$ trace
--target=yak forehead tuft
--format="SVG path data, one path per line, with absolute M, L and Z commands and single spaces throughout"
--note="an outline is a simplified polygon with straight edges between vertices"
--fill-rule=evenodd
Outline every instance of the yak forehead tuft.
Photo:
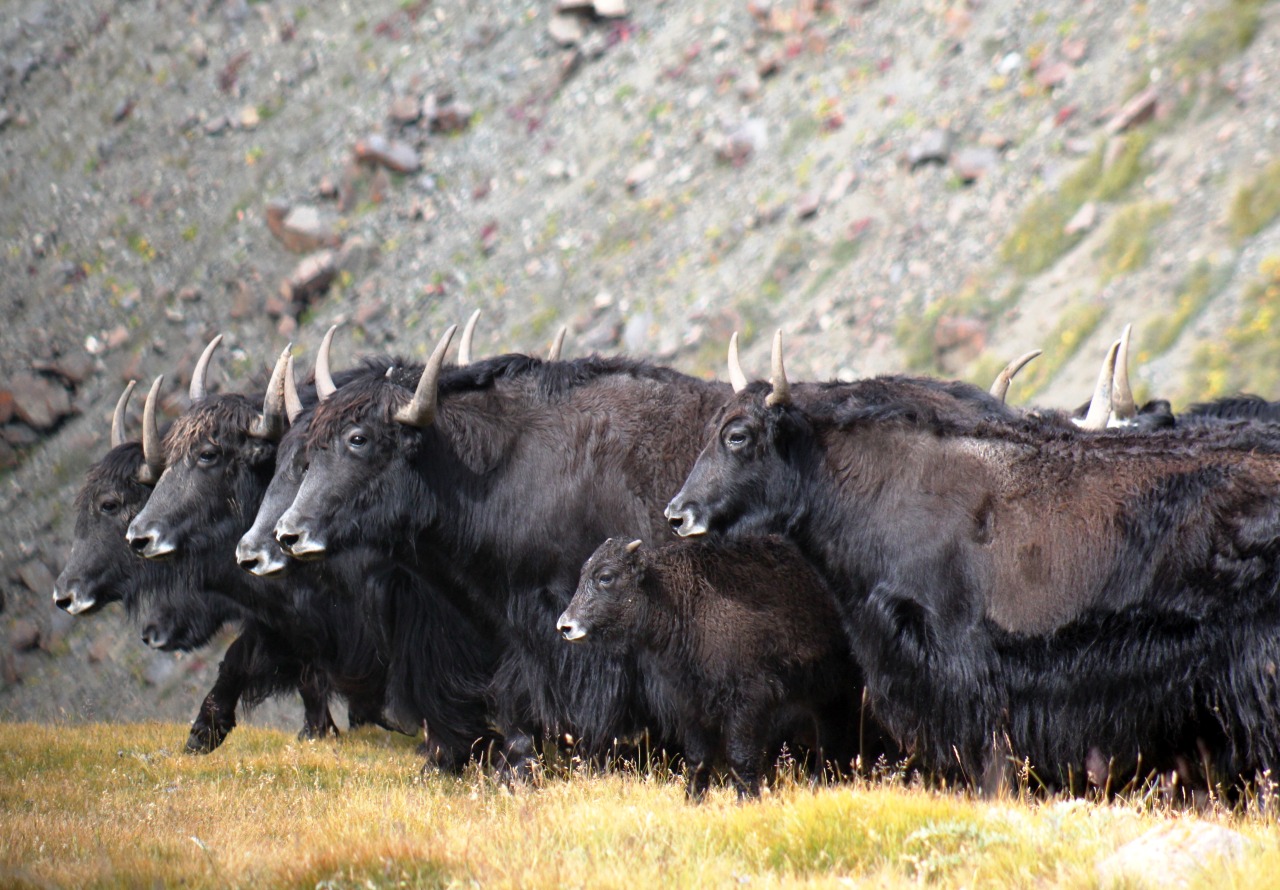
M 97 495 L 105 491 L 126 491 L 130 485 L 141 485 L 137 481 L 138 472 L 144 462 L 141 443 L 136 442 L 126 442 L 112 449 L 87 472 L 84 483 L 77 495 L 75 503 L 78 512 L 88 506 Z
M 173 464 L 205 442 L 211 440 L 221 440 L 238 435 L 245 435 L 253 421 L 260 412 L 260 403 L 254 404 L 246 397 L 236 394 L 214 395 L 194 405 L 174 422 L 164 439 L 166 461 Z

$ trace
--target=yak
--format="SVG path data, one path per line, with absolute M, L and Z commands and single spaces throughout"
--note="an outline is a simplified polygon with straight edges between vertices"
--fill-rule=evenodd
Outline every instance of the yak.
M 699 429 L 728 395 L 728 388 L 632 359 L 595 357 L 548 362 L 522 355 L 497 356 L 441 373 L 452 328 L 439 343 L 412 393 L 392 379 L 358 381 L 343 387 L 316 408 L 308 439 L 308 470 L 294 502 L 277 523 L 276 537 L 292 557 L 313 560 L 355 545 L 379 546 L 392 558 L 419 561 L 437 591 L 460 591 L 456 607 L 499 634 L 502 653 L 493 686 L 495 724 L 506 740 L 500 767 L 524 775 L 541 741 L 567 736 L 589 756 L 607 754 L 616 743 L 641 738 L 652 723 L 629 657 L 562 646 L 554 623 L 573 595 L 581 565 L 600 541 L 614 534 L 651 537 L 665 532 L 662 505 L 694 462 Z
M 498 657 L 492 631 L 453 605 L 463 597 L 424 593 L 422 572 L 385 558 L 374 548 L 356 546 L 321 563 L 296 561 L 285 556 L 274 536 L 275 524 L 294 500 L 306 468 L 306 441 L 312 410 L 308 408 L 290 416 L 290 425 L 278 447 L 275 473 L 261 500 L 254 522 L 236 544 L 238 565 L 261 578 L 288 579 L 327 574 L 342 596 L 355 597 L 372 629 L 374 645 L 387 670 L 386 712 L 395 725 L 425 727 L 425 752 L 432 763 L 457 770 L 472 756 L 484 757 L 496 737 L 489 721 L 488 695 Z M 388 373 L 412 385 L 421 374 L 422 364 L 377 357 L 366 359 L 355 373 L 380 378 Z
M 208 361 L 220 338 L 215 338 L 198 362 L 189 393 L 193 406 L 172 424 L 162 443 L 156 429 L 154 397 L 149 397 L 144 416 L 144 453 L 147 464 L 162 468 L 149 499 L 130 524 L 125 538 L 134 551 L 183 576 L 198 575 L 203 583 L 190 589 L 217 590 L 235 601 L 251 622 L 256 634 L 243 649 L 245 675 L 271 683 L 274 690 L 289 688 L 303 680 L 347 699 L 351 725 L 382 724 L 386 675 L 358 606 L 318 584 L 264 582 L 240 570 L 233 558 L 235 543 L 250 521 L 274 466 L 275 437 L 283 432 L 285 407 L 284 356 L 278 361 L 260 410 L 250 398 L 237 394 L 208 395 L 204 384 Z M 209 708 L 209 718 L 193 728 L 189 748 L 212 751 L 235 725 L 234 708 Z M 309 709 L 304 734 L 316 738 L 337 730 L 326 707 Z M 183 471 L 194 467 L 205 489 L 193 488 Z M 177 516 L 180 535 L 164 527 L 169 515 Z
M 304 738 L 321 734 L 333 725 L 328 708 L 329 692 L 324 678 L 293 660 L 287 664 L 272 656 L 262 628 L 248 619 L 242 609 L 216 589 L 207 589 L 201 562 L 180 567 L 173 563 L 142 562 L 133 554 L 124 536 L 128 524 L 146 502 L 162 467 L 146 463 L 143 444 L 123 439 L 125 405 L 133 388 L 132 382 L 117 404 L 112 427 L 111 450 L 90 469 L 76 500 L 76 527 L 71 553 L 55 585 L 54 603 L 74 615 L 89 615 L 119 600 L 131 615 L 144 616 L 143 639 L 151 647 L 167 650 L 189 651 L 202 647 L 229 621 L 242 621 L 242 632 L 225 653 L 214 687 L 203 700 L 187 741 L 187 751 L 205 753 L 216 747 L 230 730 L 238 704 L 253 704 L 275 693 L 296 687 L 304 702 Z
M 855 656 L 865 672 L 875 711 L 897 741 L 933 769 L 994 788 L 1018 762 L 1048 786 L 1078 789 L 1099 763 L 1116 779 L 1175 769 L 1189 776 L 1198 768 L 1233 789 L 1280 763 L 1280 456 L 1269 437 L 1246 428 L 1088 433 L 1020 414 L 965 384 L 892 376 L 847 383 L 789 386 L 783 369 L 779 336 L 775 341 L 772 384 L 755 382 L 734 395 L 716 418 L 695 467 L 666 510 L 675 531 L 686 536 L 750 526 L 775 528 L 794 542 L 832 588 Z
M 649 687 L 666 735 L 678 740 L 686 763 L 686 793 L 694 802 L 705 796 L 715 761 L 727 762 L 739 798 L 757 797 L 767 755 L 786 743 L 793 751 L 806 746 L 812 751 L 811 769 L 820 770 L 828 757 L 838 770 L 885 753 L 881 745 L 859 751 L 860 729 L 867 728 L 860 712 L 861 676 L 851 658 L 830 593 L 794 547 L 778 537 L 727 542 L 678 541 L 656 548 L 643 547 L 641 542 L 612 537 L 598 547 L 583 567 L 578 587 L 557 625 L 564 639 L 637 651 L 642 680 Z

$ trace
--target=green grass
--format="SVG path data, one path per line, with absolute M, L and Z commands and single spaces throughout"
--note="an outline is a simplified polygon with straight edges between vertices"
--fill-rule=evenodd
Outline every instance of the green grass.
M 1181 336 L 1186 327 L 1208 304 L 1215 295 L 1219 293 L 1229 278 L 1229 266 L 1216 267 L 1203 259 L 1192 268 L 1180 286 L 1174 299 L 1172 309 L 1147 318 L 1140 327 L 1142 331 L 1135 360 L 1141 365 L 1169 351 Z
M 1171 54 L 1175 76 L 1185 77 L 1216 68 L 1244 51 L 1253 41 L 1259 29 L 1262 8 L 1266 0 L 1230 0 L 1220 6 L 1205 13 L 1182 37 Z
M 301 743 L 280 732 L 241 727 L 212 756 L 192 757 L 178 752 L 186 729 L 166 724 L 62 726 L 0 724 L 0 885 L 15 887 L 553 887 L 944 887 L 1096 886 L 1095 861 L 1152 827 L 1199 819 L 1230 825 L 1254 841 L 1243 861 L 1214 868 L 1213 885 L 1247 886 L 1280 863 L 1280 833 L 1271 814 L 1185 814 L 1145 802 L 977 800 L 965 794 L 927 790 L 895 781 L 865 781 L 816 789 L 785 777 L 759 802 L 739 805 L 729 791 L 716 787 L 702 806 L 687 805 L 679 778 L 664 769 L 589 775 L 579 772 L 544 780 L 542 787 L 508 790 L 474 771 L 457 778 L 421 773 L 411 739 L 365 730 L 328 742 Z

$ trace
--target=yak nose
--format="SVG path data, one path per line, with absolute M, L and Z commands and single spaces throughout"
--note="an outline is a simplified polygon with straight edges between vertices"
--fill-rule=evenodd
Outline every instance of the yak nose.
M 678 497 L 670 502 L 664 512 L 673 530 L 681 537 L 686 537 L 704 534 L 708 531 L 707 523 L 697 516 L 692 504 L 679 504 L 680 498 Z
M 159 650 L 166 649 L 169 643 L 169 635 L 154 623 L 150 623 L 143 629 L 142 636 L 143 641 L 148 647 Z
M 53 602 L 56 607 L 70 612 L 75 599 L 74 593 L 65 591 L 59 587 L 55 587 L 53 594 Z
M 326 550 L 324 542 L 313 537 L 307 528 L 297 528 L 283 518 L 276 526 L 275 533 L 276 539 L 285 553 L 297 559 L 317 558 L 323 555 Z
M 567 612 L 561 615 L 558 620 L 558 629 L 564 639 L 573 642 L 578 641 L 586 637 L 587 631 L 578 620 L 569 616 Z
M 156 526 L 152 525 L 137 527 L 131 524 L 126 534 L 126 538 L 131 549 L 139 555 L 149 559 L 158 559 L 172 555 L 176 549 L 176 545 L 165 537 Z
M 279 573 L 287 566 L 287 561 L 278 546 L 256 546 L 243 539 L 238 543 L 236 550 L 236 557 L 238 565 L 243 569 L 258 576 L 263 577 Z

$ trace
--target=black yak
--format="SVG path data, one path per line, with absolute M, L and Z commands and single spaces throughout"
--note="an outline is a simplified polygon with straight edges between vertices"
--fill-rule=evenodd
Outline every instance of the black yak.
M 1010 761 L 1025 763 L 1048 786 L 1078 786 L 1089 767 L 1107 763 L 1117 778 L 1205 766 L 1214 779 L 1237 785 L 1280 764 L 1280 459 L 1270 435 L 1248 425 L 1223 429 L 1084 432 L 1014 412 L 967 385 L 901 376 L 790 388 L 783 370 L 778 339 L 772 385 L 753 383 L 724 406 L 693 471 L 666 513 L 683 536 L 747 525 L 782 530 L 817 567 L 836 595 L 855 656 L 865 671 L 876 713 L 897 739 L 933 769 L 984 781 L 1002 778 Z

